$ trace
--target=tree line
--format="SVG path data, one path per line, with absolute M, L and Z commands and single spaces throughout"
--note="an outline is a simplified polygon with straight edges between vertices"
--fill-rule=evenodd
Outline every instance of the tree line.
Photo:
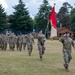
M 18 1 L 20 2 L 16 5 L 12 7 L 15 11 L 11 14 L 9 15 L 7 15 L 4 9 L 0 3 L 0 30 L 6 30 L 6 29 L 14 31 L 18 31 L 28 33 L 28 32 L 32 32 L 33 30 L 34 29 L 37 33 L 41 28 L 43 31 L 44 34 L 45 32 L 45 30 L 47 26 L 48 21 L 52 8 L 53 7 L 49 4 L 48 0 L 43 0 L 43 1 L 39 8 L 38 8 L 39 10 L 37 14 L 35 15 L 34 19 L 31 18 L 29 12 L 28 7 L 27 9 L 25 3 L 21 0 Z M 64 2 L 60 8 L 58 13 L 56 13 L 57 19 L 57 27 L 62 27 L 60 28 L 64 27 L 68 27 L 72 30 L 75 31 L 75 8 L 72 7 L 74 6 L 71 6 L 68 2 Z M 48 27 L 49 26 L 47 30 L 50 30 L 51 26 L 50 23 L 49 23 Z

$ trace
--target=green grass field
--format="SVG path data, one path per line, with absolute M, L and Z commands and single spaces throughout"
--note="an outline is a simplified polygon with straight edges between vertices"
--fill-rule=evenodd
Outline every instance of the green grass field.
M 26 49 L 25 51 L 23 50 L 20 52 L 15 49 L 15 51 L 9 51 L 11 50 L 4 51 L 0 51 L 0 75 L 75 75 L 75 52 L 73 48 L 72 51 L 72 56 L 73 58 L 71 62 L 70 61 L 69 70 L 71 71 L 67 72 L 66 72 L 63 66 L 63 61 L 62 48 L 62 44 L 58 41 L 53 41 L 47 40 L 45 46 L 46 46 L 46 50 L 44 56 L 43 54 L 43 59 L 41 62 L 39 59 L 39 54 L 37 49 L 37 41 L 35 40 L 36 42 L 35 42 L 33 51 L 31 56 L 29 58 L 28 53 L 28 52 Z

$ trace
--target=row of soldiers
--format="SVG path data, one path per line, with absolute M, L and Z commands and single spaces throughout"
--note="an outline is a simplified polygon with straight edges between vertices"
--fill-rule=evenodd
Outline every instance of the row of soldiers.
M 15 33 L 11 33 L 9 36 L 5 34 L 1 34 L 0 37 L 0 46 L 1 50 L 6 50 L 7 48 L 8 43 L 9 45 L 9 49 L 10 49 L 14 51 L 15 46 L 16 48 L 16 49 L 21 51 L 22 49 L 22 44 L 23 46 L 24 51 L 27 43 L 28 45 L 29 40 L 32 40 L 33 42 L 33 36 L 30 34 L 32 33 L 30 33 L 26 35 L 23 35 L 21 34 L 17 36 L 13 34 Z M 31 41 L 30 43 L 32 43 Z
M 15 48 L 20 51 L 22 50 L 22 46 L 25 51 L 26 46 L 27 44 L 27 47 L 28 51 L 30 57 L 32 52 L 33 47 L 34 39 L 33 35 L 31 33 L 24 35 L 21 34 L 21 33 L 17 36 L 13 33 L 12 32 L 9 36 L 5 34 L 1 34 L 0 37 L 0 46 L 1 50 L 6 50 L 7 49 L 7 45 L 9 45 L 9 49 L 13 51 L 14 51 Z M 38 34 L 37 39 L 38 37 L 38 48 L 39 52 L 40 60 L 42 60 L 42 55 L 44 54 L 45 46 L 44 48 L 45 37 L 42 33 L 42 29 Z

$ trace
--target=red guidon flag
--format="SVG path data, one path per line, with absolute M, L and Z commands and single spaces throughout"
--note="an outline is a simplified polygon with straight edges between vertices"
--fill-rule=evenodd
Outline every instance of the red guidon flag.
M 51 23 L 51 37 L 53 37 L 57 36 L 57 29 L 56 20 L 56 16 L 55 7 L 53 7 L 52 10 L 49 20 Z

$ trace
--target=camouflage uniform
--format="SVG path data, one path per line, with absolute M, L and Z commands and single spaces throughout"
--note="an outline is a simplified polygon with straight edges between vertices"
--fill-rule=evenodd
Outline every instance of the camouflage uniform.
M 7 37 L 8 38 L 6 34 L 3 34 L 2 37 L 2 49 L 5 50 L 6 50 L 7 46 L 7 39 L 8 41 Z
M 18 40 L 18 36 L 16 36 L 16 47 L 18 51 L 19 45 Z
M 24 36 L 20 35 L 17 37 L 17 50 L 18 48 L 21 52 L 22 49 L 23 37 Z
M 23 35 L 23 47 L 24 51 L 26 47 L 26 42 L 27 40 L 26 35 Z
M 2 33 L 0 36 L 0 47 L 2 51 L 2 45 L 3 47 L 2 42 Z
M 42 59 L 42 55 L 44 54 L 45 48 L 44 44 L 45 42 L 45 35 L 41 34 L 38 34 L 38 47 L 40 58 L 41 61 Z
M 64 65 L 66 69 L 68 69 L 68 65 L 70 61 L 72 58 L 71 52 L 72 54 L 71 48 L 71 44 L 74 48 L 74 43 L 72 39 L 69 37 L 68 38 L 65 36 L 63 36 L 59 38 L 59 41 L 62 42 L 63 46 L 63 50 L 62 48 L 64 61 L 65 64 Z
M 14 51 L 15 45 L 15 43 L 16 39 L 14 38 L 16 38 L 14 34 L 12 33 L 9 37 L 9 48 L 13 51 Z
M 2 48 L 2 44 L 1 46 L 2 40 L 2 36 L 0 34 L 0 49 Z
M 31 33 L 27 35 L 27 45 L 29 56 L 31 56 L 32 51 L 33 47 L 34 39 Z

